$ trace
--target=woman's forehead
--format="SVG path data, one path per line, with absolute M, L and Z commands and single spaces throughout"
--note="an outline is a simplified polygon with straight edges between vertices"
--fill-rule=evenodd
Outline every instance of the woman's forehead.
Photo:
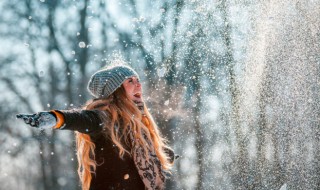
M 138 77 L 134 76 L 130 77 L 128 77 L 127 80 L 132 79 L 138 79 Z

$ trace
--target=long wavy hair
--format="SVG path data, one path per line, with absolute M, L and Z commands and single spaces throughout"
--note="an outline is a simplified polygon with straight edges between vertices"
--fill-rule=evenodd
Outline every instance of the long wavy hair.
M 112 141 L 119 149 L 119 157 L 122 158 L 127 152 L 131 157 L 131 151 L 126 147 L 131 147 L 130 140 L 130 131 L 135 131 L 135 135 L 134 138 L 139 139 L 139 143 L 144 149 L 146 154 L 148 152 L 149 144 L 142 135 L 144 130 L 144 132 L 154 148 L 164 170 L 169 170 L 172 165 L 169 161 L 168 155 L 164 151 L 168 147 L 165 140 L 161 135 L 156 124 L 153 119 L 146 106 L 144 106 L 144 116 L 141 112 L 134 103 L 134 102 L 127 97 L 124 87 L 122 86 L 112 94 L 106 98 L 94 99 L 88 102 L 84 109 L 89 110 L 101 110 L 100 117 L 105 123 L 104 127 L 106 135 L 110 136 Z M 89 135 L 77 132 L 76 133 L 76 143 L 78 163 L 78 172 L 81 182 L 83 190 L 89 190 L 92 176 L 96 169 L 95 152 L 94 153 L 95 145 L 91 140 Z

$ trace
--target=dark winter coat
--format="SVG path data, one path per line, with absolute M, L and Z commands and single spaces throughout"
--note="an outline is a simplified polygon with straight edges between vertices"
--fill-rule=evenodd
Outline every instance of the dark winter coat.
M 93 176 L 90 187 L 90 190 L 110 190 L 114 189 L 119 190 L 141 190 L 145 189 L 144 184 L 140 177 L 133 160 L 127 153 L 122 160 L 119 156 L 119 152 L 117 146 L 113 144 L 110 138 L 103 129 L 102 121 L 97 110 L 83 110 L 81 111 L 57 111 L 64 115 L 64 119 L 65 123 L 60 129 L 78 131 L 90 135 L 91 139 L 95 145 L 95 159 L 97 163 L 96 172 Z

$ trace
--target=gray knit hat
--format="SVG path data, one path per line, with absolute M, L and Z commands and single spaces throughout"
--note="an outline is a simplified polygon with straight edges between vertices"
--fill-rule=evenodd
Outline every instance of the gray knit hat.
M 119 65 L 115 66 L 110 66 L 102 69 L 93 74 L 90 79 L 87 87 L 90 93 L 96 98 L 107 97 L 112 94 L 115 90 L 119 88 L 126 79 L 134 76 L 138 78 L 139 78 L 138 74 L 131 68 L 128 66 L 122 65 Z

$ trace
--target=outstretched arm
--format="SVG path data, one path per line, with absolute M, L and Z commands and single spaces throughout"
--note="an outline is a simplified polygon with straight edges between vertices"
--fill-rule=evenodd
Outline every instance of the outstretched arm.
M 104 125 L 101 118 L 100 114 L 108 114 L 101 111 L 95 110 L 53 110 L 49 112 L 40 112 L 36 114 L 28 115 L 30 114 L 18 114 L 16 118 L 23 119 L 25 123 L 33 127 L 40 128 L 46 128 L 61 129 L 79 131 L 79 132 L 89 134 L 101 131 Z

